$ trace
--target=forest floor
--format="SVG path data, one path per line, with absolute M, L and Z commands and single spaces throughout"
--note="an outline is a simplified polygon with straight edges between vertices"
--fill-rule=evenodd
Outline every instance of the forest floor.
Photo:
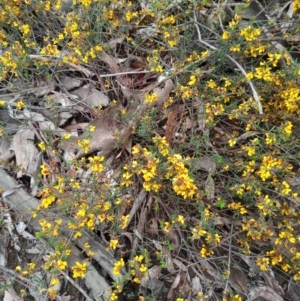
M 230 301 L 300 301 L 300 63 L 300 0 L 286 1 L 136 0 L 130 1 L 118 0 L 8 0 L 0 2 L 0 187 L 2 196 L 0 210 L 0 298 L 6 301 L 84 300 L 195 301 L 211 300 Z

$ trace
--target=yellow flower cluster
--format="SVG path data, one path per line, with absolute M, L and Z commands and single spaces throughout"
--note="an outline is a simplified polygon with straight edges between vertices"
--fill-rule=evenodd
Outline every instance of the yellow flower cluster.
M 274 168 L 281 169 L 283 164 L 283 163 L 282 159 L 279 159 L 275 158 L 271 155 L 265 155 L 267 156 L 263 156 L 261 165 L 258 170 L 257 173 L 263 181 L 265 181 L 270 178 L 271 178 L 272 174 L 272 171 L 276 169 Z
M 298 113 L 299 111 L 300 92 L 300 88 L 296 87 L 292 87 L 285 90 L 280 93 L 280 96 L 283 102 L 281 102 L 280 107 L 281 108 L 286 109 L 284 110 L 288 113 Z
M 200 253 L 203 259 L 204 258 L 208 257 L 214 254 L 214 251 L 205 245 L 202 245 L 200 252 Z
M 267 257 L 260 257 L 255 261 L 257 266 L 259 267 L 261 271 L 268 271 L 269 269 L 269 258 Z
M 82 140 L 78 140 L 78 146 L 82 149 L 85 154 L 88 153 L 88 152 L 91 148 L 90 144 L 90 140 L 88 139 L 80 139 Z
M 228 208 L 229 208 L 233 210 L 237 211 L 242 215 L 246 214 L 248 212 L 246 208 L 240 203 L 242 202 L 233 202 L 229 204 L 228 203 Z
M 260 79 L 267 81 L 272 81 L 273 79 L 273 75 L 271 71 L 271 67 L 268 67 L 265 62 L 260 62 L 260 67 L 256 67 L 254 72 L 249 72 L 247 75 L 248 79 L 251 79 L 255 77 L 255 78 Z
M 150 104 L 156 102 L 158 99 L 158 95 L 155 93 L 150 93 L 145 95 L 145 99 L 146 103 Z
M 255 58 L 260 55 L 264 53 L 266 50 L 264 45 L 260 43 L 256 43 L 259 44 L 255 46 L 251 45 L 246 45 L 248 46 L 246 50 L 244 52 L 245 56 L 251 56 Z
M 143 163 L 139 163 L 136 159 L 132 161 L 132 166 L 133 172 L 137 174 L 142 176 L 144 181 L 143 186 L 146 191 L 152 191 L 157 192 L 161 188 L 161 184 L 159 184 L 159 178 L 158 167 L 159 159 L 155 158 L 151 152 L 145 148 L 141 148 L 141 147 L 137 145 L 133 147 L 132 153 L 137 159 L 142 160 Z M 122 176 L 126 175 L 126 178 L 131 178 L 133 174 L 127 172 Z M 128 182 L 124 181 L 121 184 L 126 186 Z M 125 170 L 127 167 L 125 165 Z
M 136 283 L 141 283 L 141 280 L 145 274 L 148 270 L 147 263 L 148 265 L 148 261 L 147 258 L 143 255 L 136 255 L 133 260 L 129 261 L 130 273 L 132 277 L 133 275 L 133 279 L 132 281 Z
M 41 204 L 43 208 L 47 208 L 52 205 L 55 201 L 56 198 L 52 195 L 48 195 L 50 196 L 47 196 L 42 199 L 42 203 Z
M 300 0 L 294 0 L 293 2 L 292 0 L 294 13 L 298 11 L 299 9 L 300 11 Z
M 259 28 L 254 28 L 250 25 L 240 31 L 240 36 L 244 37 L 247 42 L 251 42 L 256 40 L 259 35 L 260 37 L 261 31 L 261 29 Z
M 162 158 L 166 158 L 161 161 L 157 158 L 147 149 L 137 145 L 133 147 L 132 152 L 135 160 L 132 160 L 131 167 L 132 172 L 142 176 L 144 181 L 143 186 L 146 191 L 152 191 L 157 192 L 162 186 L 160 183 L 163 178 L 172 180 L 173 188 L 176 194 L 183 197 L 184 199 L 193 197 L 197 190 L 194 180 L 190 177 L 188 169 L 185 165 L 186 160 L 183 159 L 181 155 L 178 154 L 170 155 L 170 148 L 165 137 L 154 137 L 153 141 L 160 154 L 162 155 Z M 127 171 L 130 167 L 126 166 L 125 167 L 126 172 L 122 176 L 126 179 L 122 181 L 122 185 L 126 186 L 131 184 L 132 173 Z M 159 164 L 165 167 L 162 169 L 167 171 L 162 176 L 159 171 Z
M 122 258 L 114 264 L 113 273 L 115 275 L 120 275 L 121 270 L 122 270 L 125 265 L 124 259 Z
M 100 156 L 94 156 L 89 158 L 90 164 L 89 164 L 92 170 L 92 171 L 97 172 L 102 172 L 104 169 L 102 162 L 103 162 L 105 158 L 103 156 L 99 157 Z
M 194 179 L 193 179 L 189 176 L 189 172 L 187 168 L 184 164 L 186 160 L 183 160 L 182 156 L 178 154 L 176 154 L 172 156 L 169 156 L 167 160 L 168 160 L 169 166 L 167 169 L 167 173 L 166 177 L 168 178 L 172 178 L 172 180 L 173 188 L 177 195 L 181 196 L 185 199 L 189 197 L 190 198 L 192 198 L 195 194 L 197 190 L 197 186 L 194 183 Z

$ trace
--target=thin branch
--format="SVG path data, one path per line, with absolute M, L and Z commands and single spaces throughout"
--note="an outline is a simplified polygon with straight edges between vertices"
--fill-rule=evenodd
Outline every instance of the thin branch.
M 227 269 L 228 273 L 230 273 L 231 257 L 232 240 L 233 224 L 232 222 L 231 227 L 231 233 L 229 245 L 228 256 L 228 260 Z M 223 292 L 223 296 L 227 295 L 226 294 L 227 288 L 228 287 L 230 274 L 228 274 Z
M 259 114 L 264 115 L 263 110 L 258 94 L 255 89 L 251 81 L 248 79 L 247 74 L 243 67 L 234 59 L 229 55 L 227 54 L 226 56 L 230 61 L 236 65 L 236 66 L 241 72 L 245 77 L 247 82 L 251 88 L 253 97 L 257 103 L 258 107 Z M 217 48 L 202 40 L 202 38 L 198 23 L 196 19 L 196 15 L 194 10 L 194 22 L 198 35 L 198 39 L 200 43 L 213 50 L 218 50 Z

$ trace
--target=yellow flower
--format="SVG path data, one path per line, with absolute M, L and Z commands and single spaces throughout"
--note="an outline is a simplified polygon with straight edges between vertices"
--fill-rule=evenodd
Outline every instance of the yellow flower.
M 88 129 L 89 132 L 94 132 L 96 128 L 95 126 L 91 125 L 90 125 Z
M 47 196 L 43 198 L 41 203 L 44 208 L 48 208 L 50 206 L 54 203 L 56 198 L 52 195 L 48 195 L 50 196 Z
M 16 104 L 18 110 L 22 110 L 25 106 L 25 103 L 22 101 L 18 101 Z
M 86 249 L 89 249 L 91 247 L 89 243 L 87 241 L 84 245 L 85 250 Z
M 110 300 L 109 298 L 110 301 L 114 301 L 118 300 L 118 295 L 117 294 L 113 292 L 110 296 Z
M 147 271 L 147 267 L 143 264 L 140 266 L 140 271 L 143 273 Z
M 38 144 L 38 145 L 41 150 L 44 151 L 46 150 L 46 146 L 44 142 L 43 141 Z
M 224 31 L 222 35 L 222 39 L 226 40 L 229 39 L 230 35 L 229 35 L 228 31 Z
M 74 266 L 72 267 L 73 273 L 73 278 L 84 278 L 86 274 L 87 270 L 87 264 L 85 263 L 76 262 L 76 266 Z
M 82 236 L 82 233 L 78 231 L 78 233 L 77 231 L 74 235 L 74 239 L 78 239 L 77 238 Z
M 121 217 L 121 221 L 120 225 L 121 229 L 125 229 L 127 227 L 127 223 L 129 218 L 129 213 L 128 215 L 124 216 Z
M 45 220 L 40 220 L 39 223 L 41 226 L 43 231 L 47 231 L 47 230 L 51 229 L 52 225 L 48 222 Z
M 67 262 L 62 260 L 58 260 L 57 264 L 57 268 L 61 270 L 65 270 L 67 267 Z
M 167 233 L 169 233 L 170 229 L 170 223 L 168 222 L 164 222 L 164 231 Z
M 115 275 L 119 275 L 120 273 L 120 272 L 125 265 L 124 259 L 122 258 L 114 264 L 113 273 Z
M 48 294 L 51 299 L 55 299 L 56 297 L 57 291 L 54 287 L 50 287 L 48 290 Z
M 190 80 L 187 84 L 187 85 L 192 86 L 196 83 L 196 76 L 192 75 L 191 77 L 190 75 Z
M 214 80 L 210 79 L 208 82 L 208 84 L 207 84 L 209 88 L 213 89 L 217 87 L 217 86 Z
M 136 146 L 133 146 L 132 150 L 132 154 L 135 155 L 139 153 L 140 152 L 139 145 L 134 145 Z
M 138 262 L 142 262 L 142 261 L 144 258 L 144 256 L 142 255 L 138 255 L 134 257 L 134 260 Z
M 228 142 L 230 147 L 234 147 L 236 145 L 237 141 L 236 139 L 230 139 Z
M 183 225 L 184 225 L 184 217 L 181 215 L 179 215 L 177 219 L 177 222 Z
M 112 250 L 116 250 L 116 249 L 118 245 L 118 240 L 116 239 L 111 239 L 109 244 L 109 248 L 114 249 Z
M 287 121 L 284 126 L 284 130 L 283 128 L 284 133 L 288 136 L 290 136 L 292 133 L 293 124 L 289 121 Z
M 133 283 L 134 282 L 138 284 L 142 283 L 141 282 L 141 279 L 140 279 L 136 277 L 133 279 Z
M 240 44 L 236 44 L 238 45 L 233 45 L 235 46 L 230 47 L 230 51 L 233 52 L 239 52 L 240 50 Z
M 257 38 L 261 33 L 261 29 L 257 28 L 253 28 L 250 24 L 249 26 L 241 30 L 240 35 L 240 36 L 244 37 L 246 41 L 250 42 L 256 40 Z
M 59 279 L 56 277 L 54 278 L 52 278 L 50 282 L 50 286 L 52 286 L 56 285 L 60 283 Z
M 95 157 L 91 157 L 89 158 L 91 169 L 92 167 L 92 171 L 98 172 L 102 172 L 104 169 L 102 162 L 103 162 L 105 158 L 103 156 L 99 157 L 100 156 L 93 156 Z
M 0 100 L 0 107 L 4 106 L 6 103 L 4 100 Z
M 41 174 L 44 176 L 51 174 L 50 173 L 45 165 L 44 164 L 40 166 L 41 170 Z
M 67 133 L 63 135 L 62 138 L 64 140 L 68 140 L 71 136 L 71 134 L 69 133 Z
M 21 267 L 20 266 L 16 266 L 15 269 L 15 271 L 19 272 L 20 270 L 21 272 Z
M 96 253 L 92 251 L 88 251 L 87 254 L 88 257 L 93 257 L 95 254 Z

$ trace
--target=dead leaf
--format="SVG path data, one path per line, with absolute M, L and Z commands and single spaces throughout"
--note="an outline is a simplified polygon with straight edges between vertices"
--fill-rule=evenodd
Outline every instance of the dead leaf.
M 207 282 L 204 284 L 209 285 L 213 282 L 215 286 L 223 287 L 223 283 L 224 281 L 220 273 L 211 263 L 206 260 L 200 260 L 200 265 L 204 273 L 204 278 L 201 280 Z
M 213 200 L 215 197 L 215 186 L 214 181 L 210 173 L 209 173 L 207 178 L 205 182 L 205 192 L 206 196 L 209 201 Z
M 66 77 L 61 77 L 60 80 L 61 85 L 68 91 L 69 91 L 76 88 L 80 87 L 82 81 L 77 79 L 73 77 L 72 77 L 64 76 Z
M 55 124 L 51 121 L 44 117 L 42 114 L 30 111 L 28 109 L 24 109 L 23 111 L 16 113 L 12 110 L 9 108 L 10 115 L 11 113 L 13 117 L 14 118 L 22 120 L 27 120 L 33 123 L 35 122 L 38 123 L 39 127 L 39 129 L 43 131 L 46 130 L 50 131 L 51 130 L 57 130 Z
M 259 135 L 262 132 L 256 131 L 249 131 L 247 132 L 246 132 L 237 138 L 238 143 L 239 142 L 243 140 L 247 139 L 251 137 Z
M 95 106 L 107 106 L 109 103 L 109 97 L 103 93 L 94 88 L 89 86 L 90 85 L 86 85 L 84 86 L 79 88 L 71 92 L 72 94 L 77 96 L 81 98 L 84 103 L 92 107 Z
M 230 285 L 234 288 L 236 292 L 245 296 L 247 295 L 248 289 L 247 283 L 248 283 L 247 277 L 240 269 L 236 268 L 232 265 L 230 269 L 229 281 Z
M 284 301 L 284 299 L 279 295 L 271 288 L 266 286 L 256 286 L 258 287 L 253 287 L 249 289 L 248 299 L 246 300 L 251 301 L 253 301 L 260 297 L 264 299 L 266 301 Z M 297 301 L 299 300 L 298 298 Z
M 53 100 L 58 104 L 59 104 L 63 107 L 70 107 L 74 104 L 72 102 L 66 94 L 60 92 L 52 91 L 52 93 L 53 94 L 49 95 L 49 99 L 50 97 L 52 101 Z
M 141 283 L 141 287 L 148 289 L 152 291 L 162 287 L 163 283 L 162 281 L 158 280 L 159 277 L 161 273 L 161 267 L 160 267 L 156 265 L 149 269 L 147 274 L 142 278 Z
M 124 248 L 126 246 L 126 248 L 130 250 L 132 248 L 133 242 L 133 237 L 132 233 L 128 232 L 123 232 L 122 231 L 121 236 L 125 236 L 129 241 L 130 242 L 130 246 L 129 247 L 126 243 L 126 245 L 123 244 Z
M 274 289 L 275 292 L 282 296 L 286 295 L 283 289 L 279 284 L 277 280 L 275 278 L 274 272 L 271 270 L 270 270 L 266 272 L 261 273 L 267 285 L 273 289 Z
M 198 107 L 198 120 L 199 130 L 202 131 L 205 129 L 206 125 L 206 115 L 205 106 L 204 102 L 199 99 L 196 99 L 199 104 Z
M 157 31 L 157 27 L 156 24 L 152 24 L 154 23 L 150 24 L 150 26 L 145 27 L 138 30 L 137 31 L 137 35 L 141 37 L 141 38 L 145 40 L 153 36 L 154 36 Z
M 291 297 L 293 301 L 299 301 L 300 299 L 300 284 L 296 282 L 291 278 L 289 282 L 288 288 L 288 292 Z
M 18 296 L 16 292 L 12 289 L 14 288 L 8 288 L 5 292 L 4 296 L 3 301 L 23 301 L 24 299 Z
M 138 195 L 135 199 L 132 206 L 131 211 L 130 211 L 128 220 L 127 225 L 130 223 L 133 217 L 136 213 L 139 208 L 140 208 L 141 204 L 145 201 L 146 195 L 146 191 L 143 189 L 142 188 Z
M 114 108 L 103 112 L 103 114 L 98 118 L 94 120 L 90 123 L 90 126 L 95 126 L 95 130 L 92 134 L 92 136 L 89 143 L 90 147 L 89 151 L 85 153 L 81 150 L 79 152 L 76 156 L 76 158 L 82 157 L 83 155 L 87 155 L 93 152 L 98 151 L 98 155 L 106 157 L 111 154 L 114 149 L 118 146 L 118 138 L 115 133 L 117 133 L 119 137 L 124 137 L 127 129 L 126 125 L 122 124 L 115 119 L 117 114 L 118 108 L 114 107 Z M 88 134 L 86 134 L 78 139 L 85 139 Z
M 165 134 L 166 140 L 170 146 L 172 144 L 172 140 L 173 136 L 177 123 L 177 116 L 179 112 L 180 108 L 180 106 L 176 106 L 176 108 L 175 106 L 169 115 L 168 114 L 168 119 L 166 125 Z
M 181 273 L 178 273 L 175 278 L 169 291 L 167 297 L 167 299 L 174 299 L 175 295 L 175 289 L 179 286 L 181 278 Z
M 109 66 L 112 71 L 113 74 L 116 74 L 116 79 L 117 79 L 121 86 L 125 87 L 125 88 L 130 86 L 129 84 L 128 86 L 128 81 L 125 77 L 121 75 L 117 75 L 119 73 L 124 71 L 124 69 L 117 64 L 116 59 L 113 58 L 104 51 L 102 51 L 100 56 L 98 57 L 101 59 Z
M 167 298 L 168 300 L 172 300 L 176 297 L 175 296 L 177 292 L 179 295 L 179 290 L 184 281 L 185 276 L 186 278 L 186 273 L 181 271 L 176 275 L 176 276 L 174 280 L 168 293 Z
M 115 49 L 117 45 L 117 44 L 121 44 L 124 40 L 124 38 L 115 38 L 117 39 L 113 39 L 108 42 L 108 45 L 109 49 Z
M 194 296 L 196 294 L 203 291 L 203 288 L 201 284 L 200 279 L 198 276 L 196 276 L 192 278 L 191 285 L 191 289 Z
M 8 139 L 5 137 L 0 137 L 0 160 L 9 160 L 14 157 L 14 153 L 13 149 L 12 149 Z
M 212 157 L 204 157 L 200 158 L 193 158 L 191 162 L 191 167 L 195 170 L 203 170 L 210 173 L 214 173 L 216 170 L 216 166 L 215 159 Z
M 39 171 L 39 167 L 41 164 L 41 155 L 34 143 L 34 133 L 31 129 L 27 129 L 21 131 L 14 135 L 13 140 L 13 148 L 15 152 L 16 160 L 17 165 L 20 169 L 17 174 L 18 178 L 25 174 L 32 176 L 38 175 Z
M 42 79 L 39 77 L 37 77 L 36 80 L 36 84 L 35 88 L 38 88 L 33 90 L 33 94 L 37 97 L 41 97 L 47 95 L 50 91 L 54 90 L 57 85 L 55 81 L 52 79 L 51 78 L 50 82 L 46 82 Z
M 193 128 L 193 124 L 192 120 L 188 117 L 186 118 L 185 119 L 183 126 L 183 132 L 187 132 L 186 131 Z
M 175 258 L 174 257 L 173 261 L 175 265 L 179 268 L 179 270 L 186 272 L 187 272 L 187 268 L 186 265 L 182 263 L 183 262 L 179 260 Z
M 162 106 L 163 104 L 169 96 L 173 88 L 173 82 L 171 79 L 167 79 L 164 83 L 164 86 L 162 87 L 158 87 L 153 89 L 153 93 L 156 93 L 158 96 L 158 101 L 151 106 L 155 105 Z
M 159 232 L 157 231 L 159 230 L 158 225 L 157 219 L 154 217 L 149 220 L 148 225 L 145 229 L 146 233 L 151 237 L 152 235 L 152 237 L 158 235 Z

